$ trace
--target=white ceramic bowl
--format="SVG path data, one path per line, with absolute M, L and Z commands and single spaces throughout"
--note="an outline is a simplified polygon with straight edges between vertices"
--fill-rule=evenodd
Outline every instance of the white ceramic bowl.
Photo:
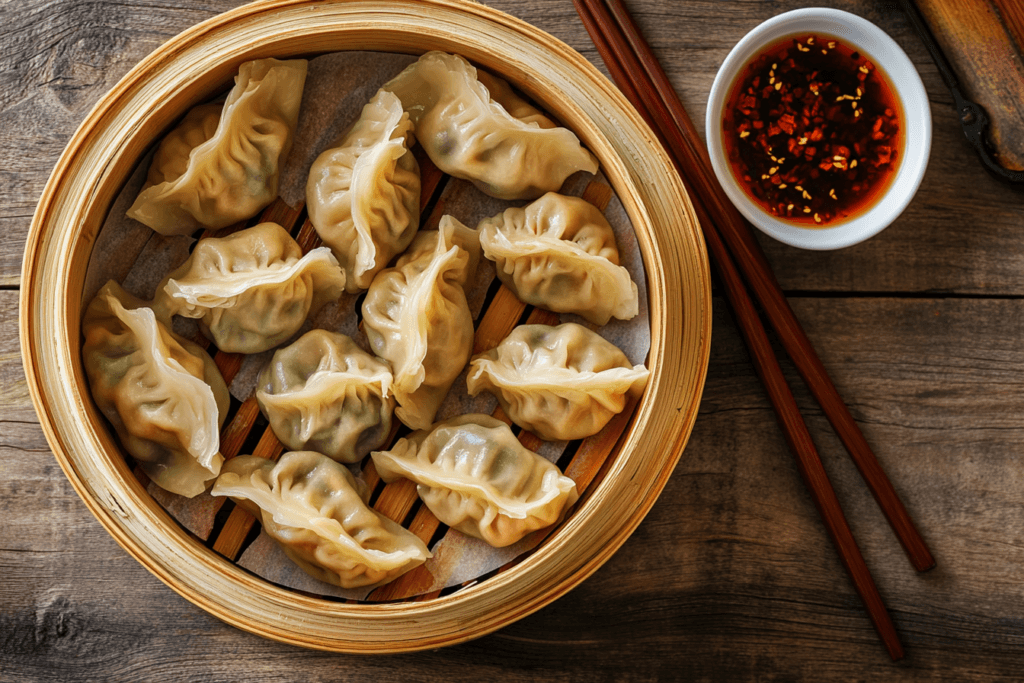
M 884 31 L 865 19 L 843 11 L 825 8 L 805 8 L 784 13 L 764 22 L 750 32 L 732 49 L 719 70 L 710 93 L 706 117 L 706 133 L 712 166 L 727 195 L 745 217 L 765 233 L 784 243 L 801 248 L 817 250 L 837 249 L 855 244 L 875 235 L 889 225 L 907 206 L 918 189 L 926 168 L 931 145 L 931 119 L 927 95 L 918 73 L 904 52 Z M 902 105 L 903 145 L 897 172 L 884 195 L 865 211 L 822 228 L 804 227 L 769 214 L 749 197 L 734 176 L 723 145 L 722 124 L 723 111 L 737 75 L 766 48 L 787 37 L 802 34 L 822 34 L 832 36 L 862 52 L 888 77 Z

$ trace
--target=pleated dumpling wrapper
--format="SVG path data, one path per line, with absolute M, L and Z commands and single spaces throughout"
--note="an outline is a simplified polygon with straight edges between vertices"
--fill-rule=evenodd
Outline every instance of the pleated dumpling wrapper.
M 206 238 L 199 241 L 190 257 L 159 286 L 154 304 L 158 314 L 168 320 L 173 314 L 198 319 L 203 333 L 225 352 L 254 353 L 267 350 L 281 344 L 297 332 L 307 318 L 327 302 L 337 300 L 343 290 L 345 277 L 336 260 L 327 247 L 317 247 L 304 256 L 300 247 L 282 227 L 275 223 L 266 222 L 221 238 Z
M 363 325 L 373 353 L 391 363 L 394 379 L 393 389 L 398 405 L 394 413 L 403 423 L 414 429 L 424 429 L 432 424 L 437 411 L 455 379 L 467 364 L 472 351 L 474 328 L 464 288 L 475 272 L 479 259 L 479 246 L 476 232 L 447 215 L 442 217 L 438 231 L 421 231 L 394 267 L 383 271 L 376 276 L 362 305 Z
M 377 472 L 386 483 L 404 477 L 416 483 L 420 498 L 440 521 L 464 533 L 481 539 L 497 548 L 513 544 L 530 532 L 558 523 L 578 497 L 575 482 L 561 473 L 557 466 L 522 445 L 504 422 L 483 414 L 469 414 L 435 424 L 431 429 L 418 431 L 401 440 L 389 451 L 374 451 L 372 456 Z
M 413 141 L 412 126 L 397 97 L 389 92 L 379 91 L 363 109 L 360 117 L 339 142 L 319 155 L 311 167 L 306 189 L 306 204 L 310 220 L 323 241 L 334 253 L 346 275 L 346 290 L 351 293 L 367 289 L 376 274 L 409 245 L 419 225 L 421 184 L 419 166 L 409 147 Z
M 165 137 L 154 154 L 143 189 L 126 214 L 164 235 L 188 235 L 202 227 L 216 230 L 253 216 L 277 197 L 280 168 L 291 147 L 306 77 L 307 61 L 263 59 L 243 63 L 225 102 L 200 105 L 192 109 L 178 126 Z
M 627 320 L 637 315 L 639 308 L 637 287 L 626 269 L 619 264 L 619 254 L 613 230 L 599 209 L 579 198 L 549 193 L 524 208 L 513 207 L 480 222 L 478 227 L 483 254 L 495 263 L 499 279 L 523 302 L 561 313 L 575 313 L 598 325 L 607 324 L 612 317 Z
M 493 76 L 478 78 L 478 70 L 460 56 L 433 51 L 427 53 L 381 88 L 398 96 L 414 124 L 416 138 L 437 167 L 452 176 L 470 181 L 484 193 L 500 199 L 533 199 L 548 191 L 558 190 L 568 176 L 578 171 L 597 173 L 597 159 L 584 148 L 573 132 L 556 124 L 512 92 L 505 82 Z M 481 79 L 495 86 L 492 93 Z
M 219 431 L 227 415 L 230 399 L 224 380 L 210 356 L 201 347 L 171 332 L 143 302 L 124 291 L 115 281 L 109 281 L 90 303 L 83 320 L 83 360 L 92 395 L 99 409 L 114 427 L 126 451 L 135 458 L 152 481 L 165 490 L 187 497 L 197 496 L 220 471 L 223 459 L 220 453 Z
M 350 337 L 337 333 L 316 329 L 308 332 L 290 345 L 275 352 L 272 359 L 259 375 L 255 395 L 260 408 L 269 421 L 274 434 L 290 450 L 313 450 L 342 463 L 356 463 L 385 441 L 391 429 L 394 400 L 390 392 L 392 374 L 388 365 L 359 348 Z
M 345 467 L 318 452 L 285 452 L 277 462 L 250 455 L 240 456 L 227 461 L 211 492 L 215 496 L 229 496 L 261 521 L 264 531 L 278 543 L 291 560 L 313 577 L 343 588 L 356 588 L 383 585 L 432 557 L 424 543 L 413 534 L 367 505 L 369 493 L 364 483 L 356 479 Z
M 554 327 L 543 325 L 524 325 L 516 327 L 497 347 L 474 357 L 467 378 L 467 388 L 472 397 L 485 390 L 495 395 L 503 409 L 512 421 L 546 440 L 570 440 L 584 438 L 600 431 L 614 416 L 622 411 L 629 395 L 639 396 L 648 381 L 649 371 L 642 365 L 633 366 L 621 350 L 589 329 L 573 322 Z

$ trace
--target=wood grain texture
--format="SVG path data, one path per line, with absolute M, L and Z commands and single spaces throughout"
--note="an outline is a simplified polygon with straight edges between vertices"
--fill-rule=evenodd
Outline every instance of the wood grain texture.
M 858 418 L 936 552 L 939 568 L 921 576 L 911 571 L 872 500 L 806 391 L 796 392 L 843 504 L 907 648 L 907 660 L 890 665 L 819 523 L 723 303 L 716 299 L 716 340 L 700 417 L 684 458 L 648 518 L 613 559 L 582 585 L 541 612 L 483 639 L 444 650 L 385 658 L 327 655 L 272 643 L 224 625 L 174 595 L 119 548 L 86 510 L 57 467 L 37 432 L 27 427 L 17 448 L 4 445 L 0 500 L 7 522 L 0 538 L 0 563 L 8 580 L 0 584 L 0 658 L 4 680 L 221 680 L 233 678 L 268 681 L 321 676 L 329 665 L 332 680 L 430 680 L 441 669 L 446 679 L 567 680 L 743 679 L 824 680 L 1015 680 L 1024 650 L 1018 568 L 1024 560 L 1024 489 L 1018 455 L 1024 435 L 1024 389 L 1017 379 L 1024 370 L 1024 301 L 872 298 L 800 298 L 793 302 Z M 844 335 L 833 335 L 836 317 L 844 320 Z M 4 349 L 16 342 L 6 333 L 0 339 Z
M 902 46 L 920 72 L 933 105 L 933 146 L 928 172 L 914 202 L 892 226 L 868 242 L 830 254 L 812 254 L 767 240 L 762 241 L 773 263 L 783 288 L 799 291 L 949 293 L 1003 296 L 1019 292 L 1024 281 L 1024 254 L 1017 248 L 1024 195 L 1011 193 L 1006 187 L 983 173 L 959 127 L 950 96 L 906 19 L 891 5 L 863 0 L 832 0 L 822 4 L 852 11 L 880 25 Z M 200 20 L 244 3 L 232 0 L 174 0 L 150 5 L 77 0 L 28 0 L 0 5 L 0 22 L 20 28 L 4 33 L 4 78 L 22 78 L 9 86 L 21 96 L 10 95 L 0 109 L 0 147 L 10 151 L 0 187 L 0 285 L 17 286 L 25 235 L 39 194 L 63 147 L 94 102 L 133 65 L 163 41 Z M 719 66 L 735 42 L 760 21 L 807 4 L 791 0 L 776 2 L 744 2 L 637 0 L 628 3 L 701 131 L 707 94 Z M 601 62 L 570 4 L 538 0 L 494 0 L 488 4 L 540 26 L 579 51 L 603 70 Z M 80 40 L 94 45 L 94 54 L 82 49 L 75 59 L 106 60 L 96 72 L 101 84 L 72 79 L 74 59 L 64 69 L 69 72 L 57 79 L 48 64 L 67 63 L 68 45 Z M 16 65 L 40 62 L 35 70 Z M 120 37 L 104 47 L 112 31 Z
M 444 680 L 575 681 L 723 680 L 1016 681 L 1024 658 L 1024 521 L 1024 484 L 1020 456 L 1024 435 L 1024 300 L 1024 200 L 983 174 L 958 128 L 948 95 L 908 24 L 884 2 L 838 0 L 823 3 L 853 11 L 879 24 L 903 46 L 921 73 L 933 103 L 934 137 L 929 171 L 915 201 L 893 226 L 866 243 L 834 253 L 811 253 L 762 239 L 780 281 L 840 390 L 935 552 L 939 567 L 916 576 L 826 422 L 785 364 L 835 487 L 907 648 L 907 659 L 890 665 L 821 528 L 723 302 L 715 300 L 714 345 L 701 411 L 686 451 L 657 504 L 623 548 L 591 578 L 547 608 L 490 636 L 454 648 L 392 657 L 330 655 L 274 643 L 229 627 L 175 595 L 119 547 L 87 511 L 50 454 L 28 399 L 17 346 L 17 290 L 0 291 L 0 432 L 0 660 L 3 681 L 146 680 Z M 97 97 L 158 44 L 198 21 L 242 3 L 168 0 L 134 3 L 29 0 L 0 4 L 3 52 L 0 144 L 7 153 L 0 193 L 0 285 L 17 286 L 24 239 L 36 200 L 64 145 Z M 702 122 L 707 91 L 730 46 L 759 21 L 805 3 L 630 0 L 629 4 L 696 122 Z M 600 63 L 569 2 L 494 0 L 487 3 L 534 23 Z

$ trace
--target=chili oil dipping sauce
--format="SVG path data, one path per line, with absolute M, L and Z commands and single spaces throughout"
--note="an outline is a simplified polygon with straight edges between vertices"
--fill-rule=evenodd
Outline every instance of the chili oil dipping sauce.
M 722 116 L 722 141 L 731 171 L 750 198 L 772 216 L 807 227 L 824 227 L 863 212 L 886 193 L 903 155 L 903 116 L 901 103 L 892 85 L 869 56 L 837 37 L 821 33 L 790 35 L 770 45 L 746 65 L 733 82 Z
M 925 174 L 931 146 L 931 114 L 927 95 L 917 70 L 899 45 L 883 29 L 857 15 L 832 8 L 808 7 L 781 13 L 752 28 L 726 55 L 709 93 L 704 123 L 710 161 L 725 196 L 752 225 L 778 241 L 803 249 L 828 250 L 851 246 L 883 231 L 909 206 Z

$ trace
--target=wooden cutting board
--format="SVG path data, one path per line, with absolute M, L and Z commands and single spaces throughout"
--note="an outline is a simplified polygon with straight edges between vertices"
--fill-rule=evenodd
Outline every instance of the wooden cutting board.
M 956 72 L 965 95 L 985 108 L 991 121 L 988 138 L 998 156 L 999 164 L 1016 171 L 1024 169 L 1024 53 L 1024 2 L 1020 0 L 916 0 L 916 3 L 940 46 Z

